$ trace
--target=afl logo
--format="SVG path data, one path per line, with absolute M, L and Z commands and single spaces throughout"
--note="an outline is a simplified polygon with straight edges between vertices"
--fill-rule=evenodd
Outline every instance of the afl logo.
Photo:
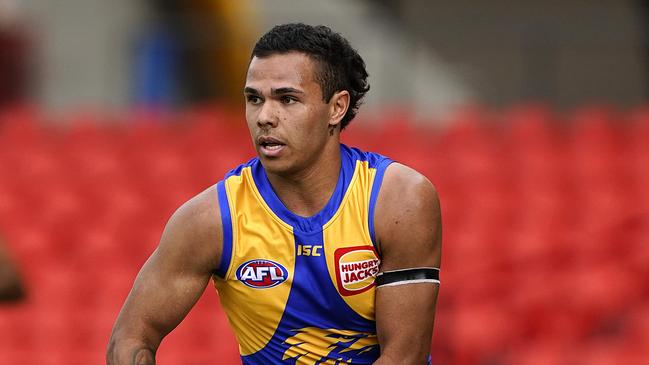
M 340 248 L 335 251 L 335 264 L 337 284 L 339 292 L 344 296 L 356 295 L 367 291 L 375 286 L 375 278 L 379 271 L 380 261 L 377 254 L 372 246 L 357 246 L 353 247 Z
M 236 272 L 237 279 L 249 287 L 257 289 L 271 288 L 280 284 L 288 279 L 288 271 L 281 265 L 273 261 L 262 259 L 257 259 L 248 261 L 239 266 Z

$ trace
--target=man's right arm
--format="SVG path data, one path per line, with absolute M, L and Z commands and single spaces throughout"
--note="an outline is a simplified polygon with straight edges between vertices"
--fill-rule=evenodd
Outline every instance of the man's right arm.
M 179 324 L 200 297 L 219 263 L 222 244 L 222 233 L 216 188 L 211 187 L 186 203 L 173 214 L 166 226 L 158 247 L 141 269 L 114 326 L 106 356 L 108 365 L 146 365 L 155 364 L 155 354 L 162 339 Z

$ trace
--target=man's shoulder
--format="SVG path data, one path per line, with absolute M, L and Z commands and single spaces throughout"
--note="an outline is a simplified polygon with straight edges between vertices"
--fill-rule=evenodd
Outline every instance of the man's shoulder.
M 202 235 L 215 230 L 220 230 L 221 224 L 219 208 L 219 203 L 216 185 L 212 185 L 188 200 L 177 209 L 172 216 L 169 223 L 188 234 L 195 234 Z
M 395 162 L 389 165 L 385 172 L 384 179 L 378 196 L 375 219 L 383 228 L 390 227 L 398 230 L 411 224 L 418 224 L 427 217 L 439 215 L 439 198 L 436 188 L 425 176 L 416 170 L 400 163 Z
M 383 195 L 392 194 L 402 195 L 403 201 L 414 200 L 418 200 L 427 196 L 437 196 L 437 192 L 435 187 L 426 176 L 414 169 L 398 162 L 392 162 L 386 169 L 381 190 Z
M 392 163 L 386 171 L 382 187 L 377 202 L 375 217 L 376 233 L 379 246 L 384 254 L 388 252 L 404 254 L 402 250 L 417 250 L 423 247 L 422 252 L 431 252 L 432 248 L 428 246 L 437 235 L 441 214 L 438 194 L 433 184 L 422 174 L 414 169 L 399 163 Z
M 215 187 L 211 186 L 182 204 L 172 215 L 166 225 L 159 245 L 156 251 L 158 256 L 166 258 L 164 262 L 169 262 L 173 265 L 196 265 L 203 268 L 207 271 L 214 271 L 218 266 L 220 258 L 222 243 L 222 227 L 218 205 L 218 198 Z
M 384 209 L 398 209 L 406 207 L 410 205 L 417 205 L 422 199 L 429 202 L 437 199 L 437 192 L 435 187 L 428 178 L 418 171 L 408 166 L 393 160 L 389 157 L 379 153 L 367 151 L 354 147 L 348 147 L 342 143 L 342 150 L 357 160 L 367 161 L 370 168 L 376 168 L 382 176 L 379 178 L 380 186 L 378 198 L 377 212 Z

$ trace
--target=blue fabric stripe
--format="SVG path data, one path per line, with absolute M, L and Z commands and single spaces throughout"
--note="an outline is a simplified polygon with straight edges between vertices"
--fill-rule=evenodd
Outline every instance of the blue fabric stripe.
M 217 184 L 217 188 L 222 227 L 223 236 L 222 251 L 220 263 L 216 273 L 219 277 L 224 278 L 227 273 L 231 261 L 233 240 L 231 215 L 227 195 L 225 188 L 225 179 Z
M 373 244 L 377 252 L 380 255 L 379 247 L 376 240 L 375 231 L 374 216 L 376 203 L 377 199 L 385 172 L 388 166 L 394 161 L 388 158 L 384 158 L 377 164 L 376 168 L 376 172 L 371 191 L 369 205 L 369 212 L 368 216 L 369 222 L 368 221 L 369 226 L 370 236 Z
M 240 165 L 233 169 L 227 172 L 224 178 L 224 181 L 228 179 L 229 177 L 234 176 L 240 176 L 244 168 L 248 167 L 253 166 L 258 163 L 259 163 L 259 161 L 257 157 L 251 159 L 245 163 Z

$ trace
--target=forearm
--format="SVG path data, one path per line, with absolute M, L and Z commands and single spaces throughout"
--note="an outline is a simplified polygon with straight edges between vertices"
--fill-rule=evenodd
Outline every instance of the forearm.
M 394 365 L 401 364 L 401 362 L 397 361 L 396 360 L 383 355 L 382 355 L 372 364 L 375 365 Z
M 375 365 L 391 365 L 398 364 L 390 359 L 386 359 L 385 357 L 380 357 L 372 364 Z
M 106 360 L 107 365 L 155 365 L 155 351 L 151 346 L 146 344 L 142 341 L 134 340 L 122 340 L 111 338 L 107 351 Z
M 375 365 L 425 365 L 430 355 L 430 351 L 434 321 L 435 305 L 437 294 L 437 287 L 430 284 L 413 284 L 389 287 L 382 287 L 377 290 L 377 333 L 381 349 L 381 354 Z M 412 315 L 417 312 L 421 315 Z
M 416 351 L 416 348 L 411 351 L 404 352 L 400 354 L 395 354 L 383 352 L 377 360 L 372 365 L 423 365 L 427 364 L 427 362 L 429 355 L 428 351 L 420 352 L 422 351 Z

